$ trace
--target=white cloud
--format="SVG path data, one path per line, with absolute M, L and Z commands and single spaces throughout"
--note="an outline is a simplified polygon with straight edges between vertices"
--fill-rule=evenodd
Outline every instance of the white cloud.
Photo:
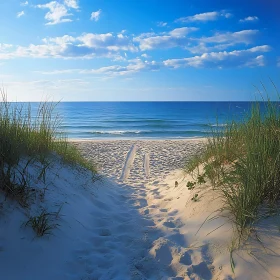
M 33 72 L 38 73 L 44 75 L 53 75 L 68 74 L 82 71 L 82 69 L 63 69 L 65 70 L 61 70 L 45 71 L 35 71 Z
M 51 10 L 45 15 L 45 19 L 49 22 L 46 23 L 46 25 L 53 25 L 64 22 L 71 22 L 72 20 L 68 18 L 64 18 L 70 16 L 67 9 L 64 5 L 60 4 L 56 1 L 53 1 L 43 5 L 37 5 L 38 8 L 43 9 L 47 9 Z
M 219 17 L 223 17 L 228 18 L 232 16 L 230 13 L 223 11 L 214 11 L 212 12 L 207 12 L 193 15 L 193 16 L 182 17 L 176 20 L 176 22 L 181 22 L 186 23 L 184 22 L 189 22 L 202 21 L 200 22 L 214 21 L 218 20 Z
M 0 43 L 0 50 L 5 50 L 13 47 L 14 46 L 10 44 L 6 44 Z
M 67 35 L 65 35 L 60 37 L 56 37 L 46 38 L 42 39 L 43 42 L 47 44 L 54 43 L 58 45 L 62 45 L 67 44 L 73 42 L 77 41 L 76 40 L 74 37 Z
M 180 28 L 177 28 L 169 32 L 169 34 L 173 37 L 183 37 L 190 33 L 191 32 L 199 30 L 197 29 L 199 28 L 191 27 L 184 27 Z
M 123 66 L 119 65 L 115 65 L 104 67 L 102 67 L 98 69 L 87 70 L 81 71 L 81 73 L 98 74 L 105 74 L 112 77 L 115 76 L 124 76 L 136 73 L 142 71 L 156 71 L 160 69 L 160 64 L 155 61 L 143 61 L 140 59 L 132 59 L 134 60 L 130 60 L 128 65 Z
M 74 9 L 78 9 L 79 8 L 78 4 L 78 0 L 64 0 L 65 5 L 70 8 Z
M 131 42 L 130 38 L 129 37 L 122 34 L 120 34 L 114 35 L 113 33 L 97 34 L 91 33 L 83 34 L 83 35 L 76 38 L 81 42 L 84 47 L 87 47 L 91 49 L 105 49 L 111 51 L 117 51 L 115 52 L 122 50 L 129 51 L 133 52 L 138 50 Z
M 238 20 L 241 22 L 250 22 L 257 21 L 260 19 L 256 16 L 249 16 L 243 19 Z
M 61 37 L 45 38 L 41 41 L 45 44 L 36 45 L 32 44 L 28 46 L 18 46 L 8 50 L 0 49 L 0 59 L 10 59 L 18 57 L 30 57 L 45 58 L 52 57 L 69 59 L 70 58 L 82 58 L 105 57 L 109 57 L 117 59 L 124 58 L 119 55 L 123 51 L 135 52 L 139 49 L 134 45 L 129 37 L 120 33 L 118 34 L 108 33 L 102 34 L 86 33 L 76 37 L 65 35 Z
M 84 74 L 105 75 L 106 77 L 125 76 L 145 71 L 157 71 L 163 68 L 175 69 L 188 67 L 201 68 L 220 68 L 243 67 L 260 67 L 265 66 L 265 57 L 261 53 L 270 51 L 270 47 L 266 45 L 262 46 L 258 46 L 248 49 L 240 50 L 236 50 L 229 52 L 224 51 L 222 52 L 217 52 L 205 53 L 199 56 L 195 56 L 181 59 L 169 59 L 162 62 L 159 62 L 152 60 L 151 61 L 138 58 L 129 60 L 127 65 L 112 65 L 94 69 L 74 69 L 56 70 L 49 72 L 38 72 L 45 75 L 67 74 L 71 73 Z
M 243 31 L 233 32 L 217 33 L 213 36 L 207 37 L 203 37 L 200 39 L 199 40 L 200 42 L 211 43 L 232 43 L 236 44 L 239 43 L 243 43 L 247 44 L 251 43 L 254 37 L 258 32 L 258 30 L 241 30 Z
M 280 67 L 280 57 L 278 57 L 277 62 L 277 67 Z
M 134 38 L 134 42 L 139 42 L 140 50 L 165 49 L 179 47 L 188 50 L 193 53 L 202 53 L 211 51 L 224 50 L 232 46 L 239 44 L 251 44 L 255 36 L 258 32 L 258 30 L 243 30 L 236 32 L 229 32 L 217 33 L 212 36 L 204 37 L 192 37 L 186 36 L 190 33 L 198 30 L 198 28 L 190 27 L 184 27 L 180 28 L 177 28 L 171 31 L 158 34 L 152 33 L 144 33 L 139 36 Z
M 98 21 L 100 17 L 101 12 L 102 12 L 100 8 L 99 10 L 91 13 L 91 17 L 90 20 Z
M 165 48 L 182 47 L 186 46 L 186 45 L 189 40 L 186 36 L 188 34 L 197 30 L 198 30 L 198 28 L 192 27 L 185 27 L 181 28 L 177 28 L 173 30 L 168 33 L 162 33 L 164 34 L 158 36 L 153 33 L 150 33 L 142 34 L 134 39 L 135 42 L 139 42 L 140 48 L 142 50 L 149 50 L 159 48 Z
M 23 16 L 24 16 L 25 12 L 23 11 L 17 13 L 17 18 L 19 18 Z
M 226 50 L 226 49 L 235 45 L 235 43 L 220 44 L 209 46 L 208 46 L 204 43 L 199 43 L 199 45 L 192 47 L 187 47 L 188 50 L 193 53 L 202 53 L 209 52 Z M 271 50 L 271 48 L 267 45 L 262 45 L 264 46 L 252 47 L 251 50 L 253 52 L 261 51 L 266 52 Z
M 266 45 L 264 46 L 259 46 L 248 49 L 242 50 L 236 50 L 229 52 L 224 51 L 222 52 L 217 52 L 205 53 L 199 56 L 190 57 L 186 58 L 178 59 L 168 59 L 163 62 L 166 67 L 174 68 L 174 69 L 187 67 L 206 68 L 218 68 L 241 67 L 247 67 L 264 66 L 264 56 L 262 55 L 255 56 L 255 53 L 260 52 L 268 52 L 270 49 L 270 47 Z
M 209 52 L 226 50 L 229 48 L 239 44 L 243 44 L 247 45 L 253 43 L 255 37 L 259 31 L 257 30 L 243 30 L 236 32 L 229 32 L 217 33 L 212 36 L 206 37 L 196 38 L 192 38 L 192 43 L 184 48 L 188 50 L 192 53 L 202 53 Z
M 160 21 L 162 22 L 157 22 L 157 26 L 160 27 L 164 27 L 168 24 L 165 22 L 164 22 Z
M 142 57 L 146 58 L 150 57 L 145 53 L 141 55 Z
M 20 5 L 22 6 L 26 6 L 30 3 L 27 1 L 23 2 L 21 2 Z
M 244 65 L 246 67 L 260 67 L 265 66 L 265 59 L 263 55 L 260 55 L 247 61 Z
M 250 48 L 250 51 L 253 52 L 267 52 L 271 51 L 271 47 L 268 45 L 261 45 L 263 46 L 258 46 Z
M 230 47 L 234 45 L 233 43 L 222 44 L 218 44 L 214 45 L 213 44 L 209 45 L 203 42 L 199 42 L 199 39 L 197 39 L 198 43 L 199 44 L 187 46 L 184 48 L 192 53 L 199 54 L 203 53 L 208 52 L 218 51 L 225 50 Z
M 144 61 L 138 58 L 137 59 L 133 59 L 128 61 L 128 65 L 114 65 L 103 67 L 96 69 L 67 69 L 63 70 L 43 71 L 37 71 L 35 72 L 40 74 L 47 75 L 53 75 L 74 73 L 81 74 L 92 74 L 101 75 L 105 74 L 107 77 L 120 76 L 124 76 L 136 73 L 142 71 L 156 71 L 160 69 L 162 63 L 158 63 L 154 61 Z
M 47 21 L 46 25 L 53 25 L 65 22 L 70 22 L 73 20 L 68 17 L 73 15 L 69 13 L 69 9 L 79 9 L 77 0 L 65 0 L 63 5 L 57 1 L 52 1 L 46 4 L 40 4 L 35 7 L 37 7 L 41 9 L 49 9 L 49 12 L 46 13 L 45 18 Z

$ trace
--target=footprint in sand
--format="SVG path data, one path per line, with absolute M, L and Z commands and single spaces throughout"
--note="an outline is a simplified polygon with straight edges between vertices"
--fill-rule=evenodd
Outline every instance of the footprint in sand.
M 174 221 L 173 220 L 169 220 L 163 223 L 163 225 L 169 228 L 179 228 L 183 226 L 183 222 L 182 224 L 181 220 L 178 219 Z
M 173 259 L 171 251 L 171 247 L 168 241 L 169 240 L 167 240 L 163 238 L 160 238 L 154 242 L 154 246 L 153 247 L 150 251 L 151 255 L 159 262 L 164 265 L 169 265 L 172 261 Z
M 195 277 L 194 274 L 198 276 L 199 278 L 197 279 L 203 279 L 208 280 L 212 279 L 212 275 L 211 271 L 207 265 L 206 262 L 202 262 L 196 265 L 192 265 L 188 267 L 187 272 L 188 276 L 192 278 Z
M 175 244 L 184 248 L 188 247 L 189 244 L 188 243 L 185 238 L 185 236 L 178 231 L 178 232 L 175 233 L 168 236 L 169 239 Z
M 167 221 L 163 223 L 163 225 L 169 228 L 175 228 L 176 226 L 173 221 Z
M 191 257 L 189 253 L 187 252 L 186 252 L 182 254 L 180 258 L 179 262 L 185 265 L 191 265 L 192 263 Z
M 148 215 L 149 213 L 149 209 L 143 209 L 145 210 L 140 210 L 140 214 L 144 215 Z

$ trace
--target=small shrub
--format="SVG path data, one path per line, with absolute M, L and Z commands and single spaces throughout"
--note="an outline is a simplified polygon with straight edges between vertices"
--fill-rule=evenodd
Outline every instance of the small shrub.
M 196 182 L 188 181 L 186 186 L 188 189 L 189 190 L 193 190 L 196 184 Z
M 192 198 L 191 199 L 192 201 L 197 202 L 198 200 L 198 194 L 194 194 Z
M 201 185 L 202 184 L 206 183 L 205 179 L 205 175 L 198 175 L 197 179 L 197 183 Z

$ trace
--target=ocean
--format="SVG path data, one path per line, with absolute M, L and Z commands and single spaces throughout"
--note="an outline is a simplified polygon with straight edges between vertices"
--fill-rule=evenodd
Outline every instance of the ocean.
M 223 130 L 228 120 L 234 119 L 240 121 L 249 111 L 253 102 L 62 102 L 57 105 L 56 110 L 63 119 L 59 128 L 67 134 L 69 139 L 169 139 L 179 139 L 199 137 L 204 137 L 210 134 L 213 128 Z
M 221 129 L 226 125 L 227 121 L 232 119 L 241 120 L 251 108 L 252 102 L 60 102 L 56 108 L 63 120 L 60 127 L 67 134 L 70 139 L 129 139 L 133 138 L 144 139 L 175 139 L 199 137 L 205 137 L 212 131 L 213 127 Z

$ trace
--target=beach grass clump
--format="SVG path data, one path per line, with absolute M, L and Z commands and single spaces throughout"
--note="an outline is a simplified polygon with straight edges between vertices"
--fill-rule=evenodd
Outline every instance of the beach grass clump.
M 36 216 L 32 216 L 28 218 L 30 219 L 26 222 L 25 226 L 31 226 L 32 228 L 35 232 L 37 236 L 38 237 L 42 237 L 42 236 L 51 234 L 51 231 L 59 225 L 51 223 L 51 219 L 49 218 L 53 215 L 44 210 L 42 210 L 40 214 Z
M 205 150 L 200 156 L 196 156 L 186 167 L 187 172 L 193 172 L 202 166 L 203 175 L 210 180 L 214 190 L 218 191 L 224 202 L 224 209 L 229 210 L 240 234 L 244 233 L 245 229 L 251 229 L 256 222 L 261 218 L 277 212 L 280 195 L 280 110 L 279 103 L 269 101 L 262 104 L 265 108 L 261 108 L 261 103 L 254 103 L 248 115 L 246 115 L 242 121 L 237 122 L 233 120 L 228 122 L 223 131 L 213 131 L 212 136 L 208 138 L 208 142 Z
M 78 165 L 93 172 L 96 175 L 97 170 L 96 165 L 92 162 L 83 157 L 80 151 L 72 144 L 68 142 L 65 138 L 61 138 L 53 143 L 53 149 L 57 154 L 61 155 L 64 162 L 70 164 Z
M 31 109 L 31 105 L 23 105 L 19 103 L 14 103 L 8 102 L 4 92 L 0 91 L 2 95 L 2 102 L 0 102 L 0 189 L 8 196 L 16 198 L 23 206 L 27 206 L 27 200 L 30 190 L 28 179 L 28 166 L 37 161 L 42 162 L 42 170 L 41 174 L 45 177 L 46 170 L 54 153 L 60 156 L 63 162 L 70 163 L 90 170 L 96 175 L 96 170 L 94 164 L 89 162 L 83 158 L 77 148 L 72 145 L 67 140 L 64 134 L 59 131 L 60 118 L 54 112 L 56 104 L 52 102 L 44 102 L 39 105 L 36 114 L 32 113 Z

